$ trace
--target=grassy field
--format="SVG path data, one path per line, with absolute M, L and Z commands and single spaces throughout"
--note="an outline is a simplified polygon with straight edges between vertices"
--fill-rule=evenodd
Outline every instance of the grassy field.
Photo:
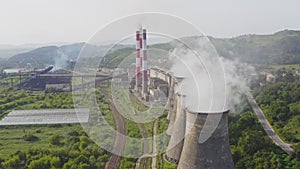
M 67 139 L 69 132 L 76 131 L 79 133 L 83 131 L 81 126 L 79 125 L 81 124 L 66 124 L 64 125 L 43 125 L 21 126 L 6 126 L 0 127 L 0 157 L 5 157 L 18 151 L 26 151 L 30 148 L 39 148 L 52 150 L 61 148 L 59 147 L 61 146 L 57 146 L 50 144 L 49 137 L 55 134 L 58 135 L 62 136 Z M 24 140 L 23 137 L 26 134 L 31 134 L 38 137 L 38 139 L 39 140 L 30 142 Z

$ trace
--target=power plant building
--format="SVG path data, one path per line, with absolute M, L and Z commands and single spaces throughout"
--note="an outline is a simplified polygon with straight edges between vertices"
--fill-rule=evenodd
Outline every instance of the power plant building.
M 156 68 L 152 68 L 148 69 L 147 64 L 147 38 L 146 29 L 142 30 L 136 31 L 136 69 L 134 81 L 131 82 L 131 89 L 134 89 L 136 95 L 147 101 L 150 97 L 156 99 L 161 99 L 159 94 L 163 93 L 167 98 L 165 109 L 168 113 L 169 126 L 166 132 L 170 137 L 168 147 L 166 152 L 164 155 L 164 159 L 171 163 L 175 163 L 178 164 L 178 169 L 233 169 L 234 166 L 230 149 L 228 130 L 228 115 L 229 111 L 209 112 L 202 112 L 192 111 L 185 107 L 183 103 L 183 98 L 186 96 L 180 91 L 178 91 L 180 81 L 185 78 L 178 78 L 166 71 Z M 204 126 L 214 130 L 211 135 L 206 141 L 202 142 L 200 140 L 201 134 L 206 131 L 203 130 Z M 207 117 L 217 115 L 221 118 L 219 124 L 206 124 Z M 135 81 L 134 87 L 132 86 Z

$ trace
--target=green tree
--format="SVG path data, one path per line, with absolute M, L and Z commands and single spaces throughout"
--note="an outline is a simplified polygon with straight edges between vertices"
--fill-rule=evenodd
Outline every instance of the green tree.
M 20 163 L 21 161 L 19 157 L 17 156 L 12 156 L 14 157 L 10 158 L 7 160 L 3 162 L 2 163 L 3 168 L 8 169 L 15 169 L 20 167 Z

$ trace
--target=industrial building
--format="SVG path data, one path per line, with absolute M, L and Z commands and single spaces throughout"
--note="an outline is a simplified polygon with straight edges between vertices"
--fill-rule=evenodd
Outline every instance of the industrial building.
M 179 88 L 178 83 L 184 78 L 174 77 L 172 74 L 160 69 L 154 68 L 147 69 L 147 34 L 145 29 L 136 30 L 136 67 L 135 78 L 130 83 L 130 88 L 134 94 L 145 101 L 152 100 L 158 100 L 162 98 L 159 94 L 162 94 L 167 97 L 166 104 L 166 109 L 168 113 L 169 126 L 166 133 L 170 136 L 169 144 L 166 152 L 164 155 L 164 159 L 171 163 L 175 163 L 178 164 L 178 169 L 233 169 L 234 166 L 230 149 L 228 130 L 228 110 L 222 110 L 218 112 L 197 112 L 189 110 L 184 106 L 183 102 L 184 94 L 174 89 Z M 220 115 L 222 120 L 217 124 L 213 123 L 206 127 L 213 129 L 216 125 L 217 126 L 210 137 L 205 142 L 200 142 L 201 132 L 206 124 L 205 124 L 207 117 L 215 115 Z
M 86 123 L 88 122 L 90 110 L 87 108 L 81 108 L 79 109 L 51 109 L 29 110 L 14 110 L 8 114 L 5 118 L 0 121 L 0 126 L 15 125 L 24 125 L 51 124 L 58 124 L 79 123 Z

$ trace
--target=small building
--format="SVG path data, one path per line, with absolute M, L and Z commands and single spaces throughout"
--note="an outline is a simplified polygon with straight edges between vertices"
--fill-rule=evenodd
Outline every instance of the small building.
M 3 69 L 3 74 L 17 74 L 23 72 L 27 71 L 26 70 L 25 68 L 12 68 L 8 69 Z
M 266 73 L 266 82 L 273 83 L 275 83 L 276 79 L 276 77 L 272 74 L 268 73 L 267 75 Z
M 54 88 L 61 89 L 65 88 L 67 86 L 64 84 L 46 84 L 46 89 L 50 88 Z

